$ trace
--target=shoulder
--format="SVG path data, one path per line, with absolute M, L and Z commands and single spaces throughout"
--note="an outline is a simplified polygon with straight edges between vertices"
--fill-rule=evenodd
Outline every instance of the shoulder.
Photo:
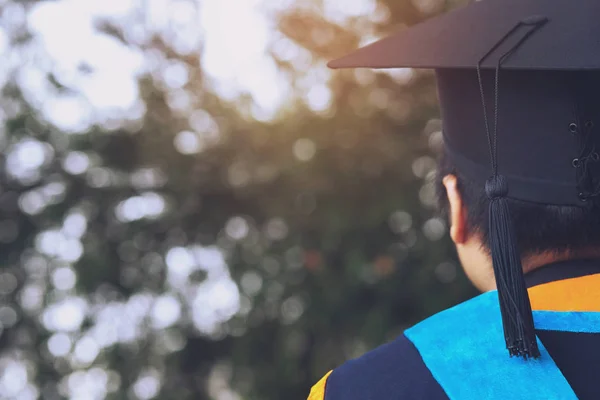
M 494 297 L 486 294 L 439 313 L 418 324 L 393 341 L 377 348 L 356 359 L 347 362 L 328 374 L 321 382 L 322 397 L 311 397 L 310 400 L 357 400 L 448 399 L 446 392 L 437 380 L 439 376 L 430 370 L 431 358 L 442 358 L 449 362 L 448 354 L 465 351 L 460 341 L 453 340 L 456 334 L 462 335 L 468 327 L 472 327 L 479 318 L 487 313 L 482 310 L 494 305 Z M 448 352 L 450 347 L 454 347 L 456 343 L 456 352 Z
M 356 359 L 347 362 L 333 371 L 327 378 L 324 400 L 364 400 L 371 399 L 375 400 L 398 399 L 447 399 L 442 389 L 437 383 L 423 362 L 418 351 L 412 343 L 406 336 L 402 335 L 392 342 L 379 347 Z

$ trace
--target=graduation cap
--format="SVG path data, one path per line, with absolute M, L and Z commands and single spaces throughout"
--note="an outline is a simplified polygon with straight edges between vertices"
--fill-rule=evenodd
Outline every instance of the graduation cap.
M 542 204 L 585 207 L 598 205 L 600 192 L 600 139 L 593 122 L 600 122 L 600 25 L 597 21 L 600 11 L 600 0 L 482 0 L 431 19 L 360 49 L 328 64 L 333 68 L 429 68 L 435 70 L 442 116 L 445 152 L 459 171 L 469 179 L 482 185 L 489 199 L 489 245 L 493 262 L 507 348 L 510 354 L 527 358 L 539 358 L 531 309 L 507 198 Z

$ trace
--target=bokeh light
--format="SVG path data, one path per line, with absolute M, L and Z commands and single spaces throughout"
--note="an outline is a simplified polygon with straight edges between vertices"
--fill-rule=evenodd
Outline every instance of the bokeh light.
M 434 295 L 427 303 L 431 308 L 459 295 L 444 288 L 461 281 L 460 269 L 447 253 L 430 251 L 428 247 L 447 238 L 446 222 L 435 216 L 434 153 L 444 143 L 430 76 L 409 68 L 385 71 L 331 71 L 325 62 L 419 18 L 439 12 L 444 1 L 327 0 L 80 0 L 32 1 L 0 0 L 0 88 L 0 149 L 4 150 L 0 175 L 0 336 L 0 399 L 98 399 L 209 398 L 219 400 L 258 398 L 302 398 L 323 367 L 367 350 L 375 340 L 422 316 L 419 307 L 405 307 L 404 301 L 420 302 L 415 285 Z

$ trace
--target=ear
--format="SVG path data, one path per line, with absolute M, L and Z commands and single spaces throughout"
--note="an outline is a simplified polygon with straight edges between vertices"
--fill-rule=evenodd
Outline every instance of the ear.
M 464 206 L 462 197 L 457 185 L 457 177 L 451 174 L 444 177 L 443 182 L 447 194 L 449 205 L 449 213 L 450 235 L 455 244 L 459 245 L 464 243 L 468 240 L 467 223 L 467 213 Z

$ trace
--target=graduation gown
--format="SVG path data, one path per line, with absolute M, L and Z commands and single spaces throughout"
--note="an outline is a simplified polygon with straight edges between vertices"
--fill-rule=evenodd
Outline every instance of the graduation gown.
M 545 400 L 600 399 L 600 260 L 562 262 L 539 268 L 526 276 L 541 355 L 540 359 L 526 361 L 517 357 L 510 358 L 505 350 L 501 320 L 496 291 L 489 292 L 435 315 L 411 328 L 395 340 L 344 364 L 329 373 L 312 388 L 309 400 L 388 400 L 421 399 L 433 400 L 536 399 Z

